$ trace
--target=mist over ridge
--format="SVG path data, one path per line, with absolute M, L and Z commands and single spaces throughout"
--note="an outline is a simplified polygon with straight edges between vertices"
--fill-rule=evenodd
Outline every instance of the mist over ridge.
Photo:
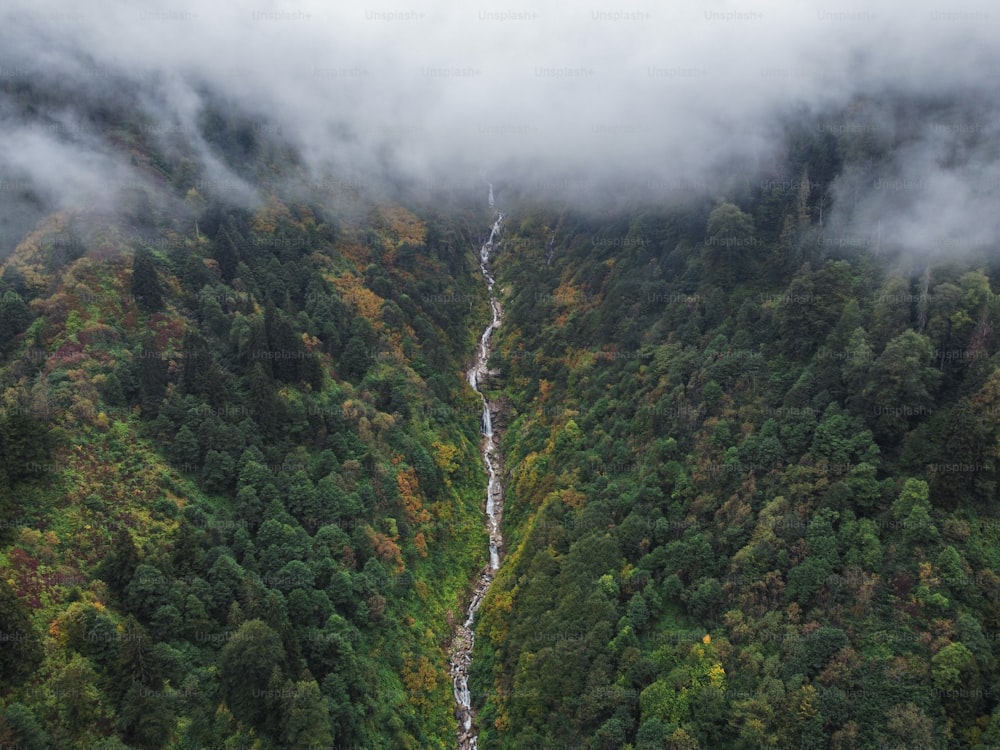
M 259 198 L 261 175 L 240 171 L 241 154 L 222 153 L 210 134 L 213 118 L 240 116 L 246 140 L 275 144 L 275 164 L 298 163 L 296 178 L 311 193 L 318 186 L 341 192 L 382 185 L 444 194 L 478 189 L 497 179 L 531 196 L 598 207 L 639 205 L 702 193 L 720 198 L 740 186 L 801 179 L 783 172 L 784 146 L 790 128 L 836 139 L 870 137 L 889 158 L 891 173 L 852 167 L 821 188 L 829 197 L 832 224 L 843 235 L 863 235 L 927 255 L 946 245 L 962 251 L 990 245 L 998 227 L 988 208 L 1000 193 L 996 143 L 1000 54 L 993 43 L 999 15 L 990 3 L 879 2 L 862 7 L 766 0 L 748 5 L 711 1 L 671 8 L 651 3 L 573 6 L 551 1 L 518 6 L 433 1 L 406 9 L 389 6 L 336 7 L 317 2 L 270 3 L 247 0 L 212 8 L 189 0 L 176 3 L 96 3 L 86 9 L 17 0 L 0 11 L 0 172 L 10 214 L 26 194 L 52 208 L 120 202 L 131 186 L 149 187 L 150 176 L 129 163 L 118 112 L 134 112 L 141 138 L 155 141 L 165 154 L 196 154 L 199 187 L 252 206 Z M 894 102 L 921 102 L 931 109 L 899 107 Z

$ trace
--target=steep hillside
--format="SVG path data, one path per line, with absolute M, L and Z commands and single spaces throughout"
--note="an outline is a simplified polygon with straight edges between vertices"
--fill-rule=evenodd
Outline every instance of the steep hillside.
M 450 747 L 455 736 L 445 648 L 487 547 L 480 506 L 485 478 L 478 455 L 479 403 L 462 376 L 486 302 L 476 276 L 474 238 L 453 216 L 416 215 L 401 206 L 353 200 L 353 213 L 271 197 L 254 210 L 203 197 L 193 188 L 174 186 L 187 203 L 135 217 L 69 211 L 52 216 L 22 240 L 1 268 L 0 451 L 3 455 L 0 631 L 4 638 L 0 694 L 6 707 L 0 742 L 26 747 L 212 747 L 253 745 L 259 747 Z
M 710 168 L 689 190 L 700 156 L 656 184 L 657 169 L 627 170 L 593 190 L 568 167 L 521 184 L 496 178 L 503 219 L 486 209 L 486 180 L 471 168 L 452 183 L 349 179 L 302 143 L 329 135 L 338 158 L 367 142 L 350 129 L 350 98 L 323 103 L 348 119 L 282 137 L 278 123 L 294 119 L 294 96 L 272 122 L 210 75 L 161 90 L 139 75 L 75 86 L 52 69 L 29 76 L 0 71 L 1 118 L 30 153 L 74 156 L 58 169 L 1 159 L 0 294 L 0 748 L 447 748 L 456 745 L 456 692 L 463 693 L 470 632 L 455 629 L 471 610 L 475 644 L 460 707 L 465 744 L 488 748 L 685 749 L 946 747 L 982 750 L 1000 746 L 1000 518 L 997 513 L 1000 442 L 1000 267 L 993 214 L 1000 136 L 986 125 L 991 106 L 965 96 L 858 95 L 843 108 L 785 112 L 758 154 Z M 484 521 L 485 455 L 503 519 L 492 560 Z M 398 155 L 373 149 L 354 163 L 383 176 L 399 166 Z M 569 68 L 537 67 L 534 83 L 561 83 Z M 479 127 L 480 138 L 527 133 L 500 122 Z M 423 68 L 424 79 L 451 78 L 456 68 Z M 449 675 L 451 648 L 464 665 Z
M 508 406 L 502 443 L 507 468 L 505 522 L 508 556 L 482 609 L 472 679 L 486 748 L 749 748 L 996 747 L 1000 740 L 996 635 L 1000 627 L 1000 520 L 997 515 L 1000 358 L 997 250 L 910 256 L 889 236 L 854 234 L 830 224 L 830 181 L 855 170 L 883 180 L 899 141 L 872 148 L 861 129 L 803 122 L 790 132 L 787 160 L 775 174 L 711 200 L 612 215 L 526 206 L 496 262 L 506 315 L 493 358 Z

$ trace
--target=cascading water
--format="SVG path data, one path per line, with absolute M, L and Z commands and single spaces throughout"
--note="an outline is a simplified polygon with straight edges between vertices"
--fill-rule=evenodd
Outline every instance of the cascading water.
M 467 374 L 468 383 L 480 396 L 482 403 L 482 454 L 488 477 L 486 504 L 487 527 L 489 535 L 489 562 L 480 573 L 477 579 L 464 623 L 458 627 L 452 643 L 450 669 L 456 706 L 458 750 L 478 750 L 478 735 L 474 727 L 474 715 L 468 683 L 468 676 L 474 642 L 473 624 L 475 616 L 500 564 L 503 541 L 500 528 L 503 503 L 503 492 L 499 477 L 500 462 L 494 437 L 490 404 L 480 389 L 480 383 L 488 374 L 488 361 L 490 356 L 492 333 L 500 325 L 502 309 L 494 293 L 494 279 L 489 268 L 490 257 L 502 228 L 503 214 L 496 212 L 488 239 L 480 247 L 480 268 L 487 285 L 493 318 L 481 335 L 475 361 Z M 490 184 L 489 207 L 494 208 L 493 188 Z

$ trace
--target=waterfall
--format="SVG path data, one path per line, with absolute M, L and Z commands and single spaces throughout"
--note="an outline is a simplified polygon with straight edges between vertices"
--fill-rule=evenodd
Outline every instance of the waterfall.
M 489 376 L 488 363 L 490 357 L 493 331 L 501 324 L 502 309 L 494 293 L 494 280 L 489 265 L 496 241 L 502 230 L 503 215 L 496 211 L 488 238 L 480 248 L 480 269 L 486 283 L 493 318 L 480 336 L 475 361 L 467 373 L 467 382 L 479 394 L 482 404 L 481 428 L 482 438 L 481 453 L 488 476 L 485 507 L 487 529 L 489 534 L 489 563 L 479 572 L 464 623 L 458 628 L 451 645 L 450 670 L 456 707 L 458 750 L 478 750 L 478 735 L 474 727 L 475 714 L 472 708 L 468 680 L 474 642 L 473 626 L 476 614 L 500 565 L 503 542 L 500 527 L 503 503 L 503 491 L 499 475 L 500 459 L 494 435 L 490 405 L 479 385 Z M 490 209 L 494 208 L 493 187 L 490 183 L 489 200 Z

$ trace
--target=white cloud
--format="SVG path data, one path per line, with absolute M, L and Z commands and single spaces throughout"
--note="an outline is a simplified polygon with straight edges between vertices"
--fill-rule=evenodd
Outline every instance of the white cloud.
M 704 181 L 734 158 L 768 161 L 777 139 L 777 114 L 841 106 L 859 94 L 994 93 L 1000 80 L 1000 57 L 995 42 L 1000 12 L 991 1 L 851 3 L 839 0 L 790 3 L 785 0 L 610 3 L 448 1 L 406 3 L 239 0 L 217 5 L 188 0 L 166 3 L 99 2 L 70 8 L 66 2 L 8 1 L 0 12 L 0 68 L 30 81 L 44 70 L 80 91 L 106 92 L 123 78 L 147 79 L 146 107 L 191 129 L 201 104 L 202 83 L 242 103 L 293 141 L 313 167 L 336 163 L 339 171 L 359 180 L 383 170 L 443 184 L 485 174 L 514 181 L 590 185 L 619 179 L 646 186 Z M 930 201 L 964 194 L 961 186 L 938 190 Z M 52 160 L 41 159 L 31 169 L 43 180 Z

